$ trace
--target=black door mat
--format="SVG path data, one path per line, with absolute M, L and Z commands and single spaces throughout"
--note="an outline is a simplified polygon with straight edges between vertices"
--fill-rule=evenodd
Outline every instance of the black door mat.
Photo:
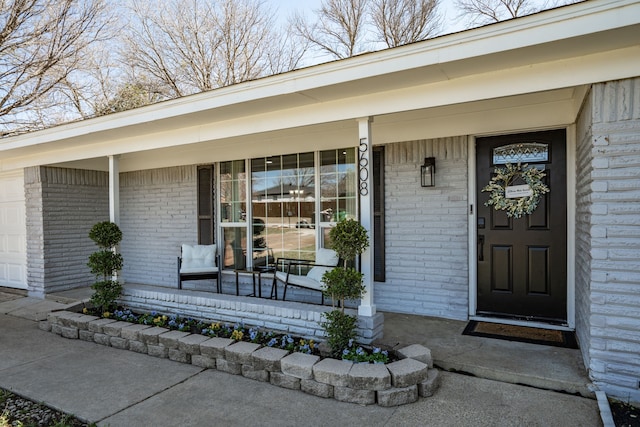
M 528 327 L 486 322 L 470 321 L 464 330 L 463 335 L 482 337 L 537 344 L 567 348 L 579 349 L 574 333 L 569 331 L 551 330 Z

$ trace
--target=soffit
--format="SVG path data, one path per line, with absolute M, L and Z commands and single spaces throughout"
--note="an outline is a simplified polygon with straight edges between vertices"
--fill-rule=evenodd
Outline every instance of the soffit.
M 240 123 L 237 138 L 261 132 L 254 122 L 256 116 L 288 116 L 297 109 L 310 111 L 316 106 L 328 105 L 343 100 L 348 104 L 377 93 L 382 94 L 464 81 L 472 77 L 562 60 L 633 46 L 640 46 L 640 23 L 635 22 L 640 14 L 640 5 L 636 2 L 590 1 L 576 5 L 406 46 L 313 67 L 113 115 L 87 120 L 0 141 L 0 150 L 9 155 L 27 156 L 54 150 L 59 153 L 89 144 L 98 146 L 114 141 L 150 139 L 167 132 L 175 133 L 181 129 L 214 129 L 217 123 L 232 121 Z M 378 107 L 374 114 L 391 114 L 403 111 L 403 107 L 396 102 L 385 109 Z M 334 116 L 323 117 L 319 108 L 314 120 L 319 124 L 337 121 Z M 428 104 L 430 108 L 456 103 L 441 96 L 436 105 Z M 307 124 L 283 120 L 284 126 L 294 128 Z M 511 93 L 518 93 L 519 82 L 514 78 Z M 191 141 L 175 141 L 175 145 L 197 142 L 197 138 Z M 565 86 L 571 87 L 570 77 L 563 76 Z M 483 93 L 482 98 L 466 100 L 471 102 L 489 98 Z M 404 108 L 412 110 L 419 106 L 414 103 Z M 549 88 L 557 88 L 550 81 Z M 543 84 L 535 90 L 544 90 Z M 607 76 L 598 74 L 604 80 Z

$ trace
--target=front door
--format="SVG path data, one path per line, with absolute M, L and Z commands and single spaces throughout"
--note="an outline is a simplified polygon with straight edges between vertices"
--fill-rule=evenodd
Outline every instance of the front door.
M 566 139 L 565 129 L 541 132 L 478 138 L 476 143 L 477 157 L 477 241 L 478 245 L 477 268 L 477 314 L 482 316 L 501 317 L 557 323 L 567 323 L 567 278 Z M 518 218 L 486 205 L 491 193 L 483 190 L 489 183 L 497 167 L 505 169 L 507 164 L 519 166 L 521 171 L 533 167 L 547 175 L 542 180 L 550 192 L 541 195 L 539 203 L 530 214 L 524 213 Z M 518 200 L 519 191 L 527 191 L 526 183 L 516 173 L 507 193 L 507 202 L 512 203 Z

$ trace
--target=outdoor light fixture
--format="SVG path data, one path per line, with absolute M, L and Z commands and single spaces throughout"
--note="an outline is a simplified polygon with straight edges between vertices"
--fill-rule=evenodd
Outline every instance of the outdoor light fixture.
M 436 167 L 435 162 L 435 157 L 429 157 L 424 159 L 424 163 L 421 167 L 421 172 L 420 176 L 421 180 L 421 187 L 435 187 L 435 171 Z

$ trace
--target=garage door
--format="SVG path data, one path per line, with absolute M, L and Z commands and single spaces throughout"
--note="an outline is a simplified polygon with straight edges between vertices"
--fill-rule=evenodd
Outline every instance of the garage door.
M 0 286 L 14 288 L 27 289 L 26 274 L 26 236 L 25 213 L 24 181 L 22 171 L 17 173 L 6 173 L 0 174 Z

